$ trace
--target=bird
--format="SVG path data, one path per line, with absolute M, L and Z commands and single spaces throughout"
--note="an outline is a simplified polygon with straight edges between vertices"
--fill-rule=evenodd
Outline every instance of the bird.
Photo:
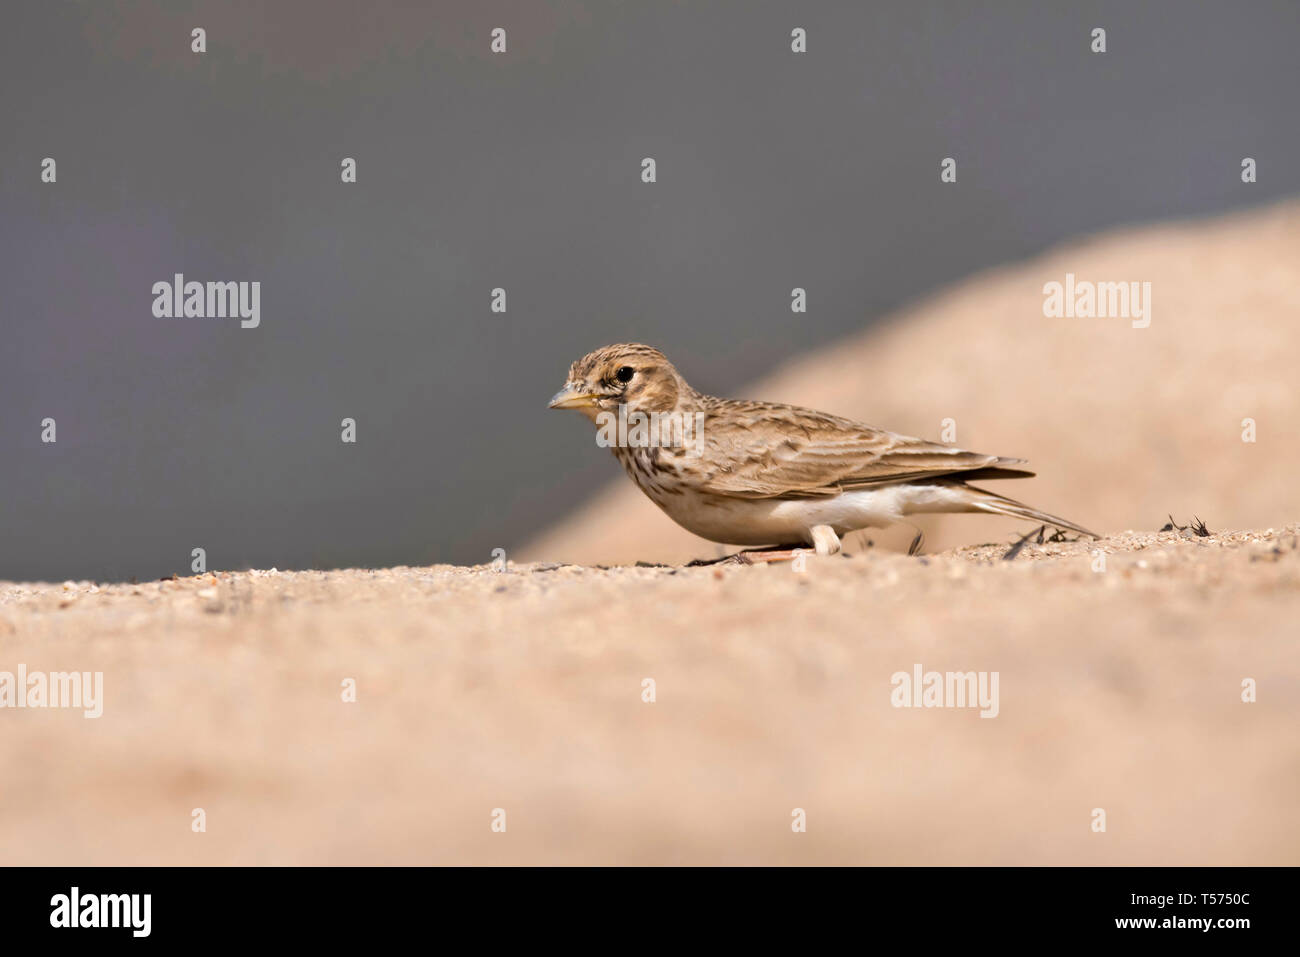
M 607 445 L 642 492 L 676 523 L 700 537 L 729 546 L 754 546 L 725 559 L 752 562 L 786 560 L 813 550 L 818 556 L 839 553 L 843 536 L 857 530 L 910 522 L 908 517 L 926 513 L 983 513 L 1014 517 L 1095 538 L 1100 537 L 1080 525 L 971 484 L 975 481 L 1033 477 L 1022 459 L 978 453 L 881 429 L 824 412 L 780 403 L 719 398 L 693 389 L 659 349 L 638 343 L 622 343 L 599 348 L 572 363 L 563 387 L 550 399 L 549 408 L 578 410 L 598 426 L 598 444 Z M 918 553 L 922 539 L 919 529 L 908 553 Z

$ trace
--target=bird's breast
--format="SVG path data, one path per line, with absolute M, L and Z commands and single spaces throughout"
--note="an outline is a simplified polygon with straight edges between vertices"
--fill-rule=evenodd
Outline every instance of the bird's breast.
M 632 479 L 644 493 L 663 508 L 668 497 L 683 494 L 680 485 L 680 471 L 662 448 L 620 447 L 615 446 L 614 453 Z

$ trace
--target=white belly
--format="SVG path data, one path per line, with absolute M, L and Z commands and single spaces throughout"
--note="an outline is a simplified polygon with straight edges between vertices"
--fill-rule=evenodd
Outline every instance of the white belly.
M 817 525 L 829 525 L 839 536 L 867 527 L 884 527 L 902 520 L 908 514 L 933 511 L 962 511 L 967 498 L 960 486 L 944 485 L 893 485 L 878 488 L 846 491 L 834 497 L 783 500 L 718 498 L 687 491 L 676 495 L 646 493 L 676 522 L 695 534 L 720 543 L 747 546 L 804 543 L 813 544 L 811 529 Z

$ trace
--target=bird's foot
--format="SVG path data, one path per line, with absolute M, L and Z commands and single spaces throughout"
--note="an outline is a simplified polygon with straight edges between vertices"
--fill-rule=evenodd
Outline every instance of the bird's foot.
M 820 556 L 832 555 L 838 553 L 841 548 L 840 540 L 832 528 L 827 525 L 816 525 L 811 528 L 810 532 L 813 539 L 816 554 Z

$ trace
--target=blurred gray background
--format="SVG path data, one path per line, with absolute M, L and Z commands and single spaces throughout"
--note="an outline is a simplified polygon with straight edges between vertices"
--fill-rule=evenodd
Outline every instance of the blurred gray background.
M 828 342 L 945 283 L 1098 227 L 1225 210 L 1294 193 L 1300 168 L 1300 3 L 694 3 L 458 2 L 6 3 L 0 54 L 0 579 L 111 579 L 189 573 L 190 549 L 205 547 L 210 568 L 479 563 L 553 522 L 619 470 L 579 418 L 545 409 L 571 361 L 596 346 L 630 339 L 660 345 L 697 387 L 725 394 L 799 350 Z M 262 282 L 261 328 L 243 331 L 236 320 L 154 319 L 151 286 L 179 271 L 189 279 Z M 808 288 L 809 313 L 791 315 L 791 287 Z M 1259 183 L 1240 183 L 1240 159 L 1259 160 Z M 939 183 L 939 161 L 957 158 L 958 184 Z M 342 157 L 358 159 L 358 183 L 340 183 Z M 643 156 L 658 160 L 658 183 L 639 182 Z M 341 418 L 358 420 L 358 444 L 340 442 Z M 809 52 L 790 53 L 790 30 L 807 29 Z M 491 288 L 507 289 L 508 313 L 489 311 Z M 1089 32 L 1105 27 L 1109 52 L 1091 54 Z M 57 159 L 58 184 L 39 181 L 43 157 Z M 508 30 L 508 53 L 490 53 L 489 32 Z M 192 27 L 207 29 L 207 54 L 190 52 Z M 41 444 L 40 421 L 57 419 L 58 443 Z

